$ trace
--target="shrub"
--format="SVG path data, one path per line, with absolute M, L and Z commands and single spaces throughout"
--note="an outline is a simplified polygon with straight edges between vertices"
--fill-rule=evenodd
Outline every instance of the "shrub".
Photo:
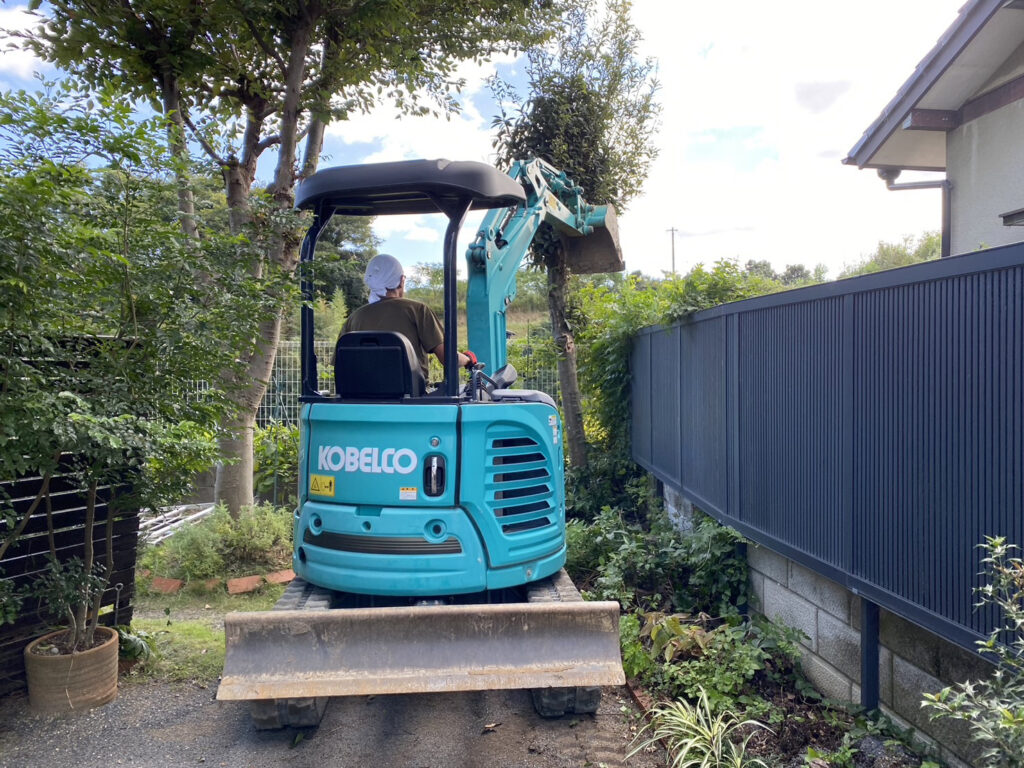
M 193 525 L 182 527 L 161 544 L 146 548 L 139 560 L 139 565 L 159 574 L 192 581 L 227 575 L 245 575 L 262 568 L 281 568 L 291 561 L 292 513 L 289 509 L 275 507 L 269 504 L 242 507 L 237 518 L 232 518 L 226 507 L 218 505 L 210 516 Z
M 226 507 L 219 505 L 207 522 L 216 533 L 221 542 L 221 551 L 228 570 L 255 565 L 277 566 L 286 558 L 290 560 L 292 541 L 292 527 L 293 515 L 290 509 L 275 507 L 268 503 L 243 507 L 236 518 L 231 517 Z
M 932 720 L 945 717 L 968 721 L 972 737 L 983 746 L 982 765 L 994 768 L 1021 768 L 1024 764 L 1024 560 L 1011 556 L 1016 547 L 1007 543 L 1004 537 L 988 537 L 982 546 L 988 555 L 982 560 L 988 583 L 979 589 L 980 601 L 977 606 L 995 606 L 1001 613 L 1004 623 L 993 631 L 987 640 L 978 642 L 980 652 L 994 657 L 996 669 L 987 680 L 969 681 L 945 688 L 935 694 L 925 694 L 922 706 L 928 709 Z
M 298 427 L 274 422 L 263 429 L 256 427 L 254 434 L 254 490 L 261 499 L 283 506 L 293 506 L 297 503 L 299 431 Z

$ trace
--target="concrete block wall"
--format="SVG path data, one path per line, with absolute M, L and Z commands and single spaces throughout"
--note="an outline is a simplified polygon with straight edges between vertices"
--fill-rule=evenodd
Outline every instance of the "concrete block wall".
M 861 599 L 840 585 L 764 547 L 751 543 L 747 549 L 753 608 L 769 618 L 800 630 L 804 633 L 802 665 L 805 675 L 825 697 L 860 704 L 861 660 L 860 651 Z M 953 768 L 971 766 L 979 753 L 963 722 L 946 720 L 931 723 L 921 705 L 924 693 L 933 693 L 952 683 L 984 677 L 992 672 L 992 666 L 985 660 L 883 609 L 880 613 L 879 675 L 881 708 L 898 726 L 914 729 L 920 741 L 933 748 Z M 683 531 L 692 524 L 693 507 L 687 500 L 666 487 L 664 500 L 671 519 Z
M 861 675 L 861 599 L 838 584 L 762 546 L 752 544 L 747 548 L 754 608 L 772 620 L 799 628 L 805 635 L 802 665 L 805 675 L 822 694 L 830 698 L 859 704 Z M 879 685 L 882 711 L 903 728 L 913 728 L 925 743 L 936 748 L 943 759 L 952 766 L 969 766 L 978 755 L 965 723 L 947 720 L 931 722 L 921 704 L 924 693 L 933 693 L 955 682 L 988 676 L 992 665 L 975 655 L 884 609 L 880 611 Z

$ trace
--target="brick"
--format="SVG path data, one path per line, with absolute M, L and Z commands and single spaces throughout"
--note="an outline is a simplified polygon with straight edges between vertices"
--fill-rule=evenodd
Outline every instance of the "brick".
M 845 622 L 849 621 L 850 602 L 851 595 L 843 586 L 812 571 L 792 561 L 790 563 L 788 588 L 801 595 L 821 609 L 829 613 L 833 616 Z
M 265 575 L 265 579 L 268 583 L 275 584 L 285 584 L 291 582 L 295 577 L 295 573 L 291 568 L 271 573 Z
M 153 591 L 171 595 L 176 594 L 181 590 L 184 585 L 184 581 L 177 579 L 171 579 L 157 576 L 153 578 L 150 587 Z
M 765 579 L 764 598 L 764 613 L 770 619 L 800 630 L 808 637 L 802 643 L 813 651 L 817 648 L 816 610 L 813 605 L 770 579 Z
M 263 577 L 259 575 L 243 577 L 227 580 L 227 590 L 229 594 L 241 594 L 255 591 L 261 588 L 263 581 Z
M 801 666 L 807 678 L 821 694 L 828 698 L 841 701 L 852 701 L 852 692 L 853 688 L 851 680 L 814 654 L 806 654 L 801 660 Z
M 860 634 L 850 627 L 846 623 L 823 611 L 817 611 L 817 654 L 857 684 L 861 682 L 861 661 Z
M 784 586 L 788 585 L 788 562 L 786 558 L 760 545 L 752 544 L 748 549 L 747 557 L 750 568 L 757 571 Z

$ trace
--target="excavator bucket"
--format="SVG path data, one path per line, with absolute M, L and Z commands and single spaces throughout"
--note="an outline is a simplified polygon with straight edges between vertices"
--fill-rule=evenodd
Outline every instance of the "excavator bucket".
M 256 613 L 229 613 L 225 618 L 227 655 L 218 700 L 247 700 L 498 689 L 617 685 L 625 683 L 619 652 L 619 605 L 614 602 L 581 602 L 526 603 L 357 608 L 316 611 L 284 610 Z
M 566 237 L 564 241 L 566 249 L 567 264 L 572 272 L 579 274 L 606 273 L 622 271 L 625 267 L 620 245 L 616 209 L 611 205 L 597 207 L 595 211 L 586 221 L 594 228 L 590 235 L 578 237 Z

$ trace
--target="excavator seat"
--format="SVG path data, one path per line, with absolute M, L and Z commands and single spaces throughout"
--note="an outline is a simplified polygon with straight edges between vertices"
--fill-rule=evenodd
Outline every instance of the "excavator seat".
M 420 369 L 417 355 L 408 339 L 403 334 L 387 331 L 359 331 L 344 334 L 339 337 L 335 350 L 335 377 L 336 393 L 339 398 L 352 399 L 390 400 L 423 396 L 427 389 Z

